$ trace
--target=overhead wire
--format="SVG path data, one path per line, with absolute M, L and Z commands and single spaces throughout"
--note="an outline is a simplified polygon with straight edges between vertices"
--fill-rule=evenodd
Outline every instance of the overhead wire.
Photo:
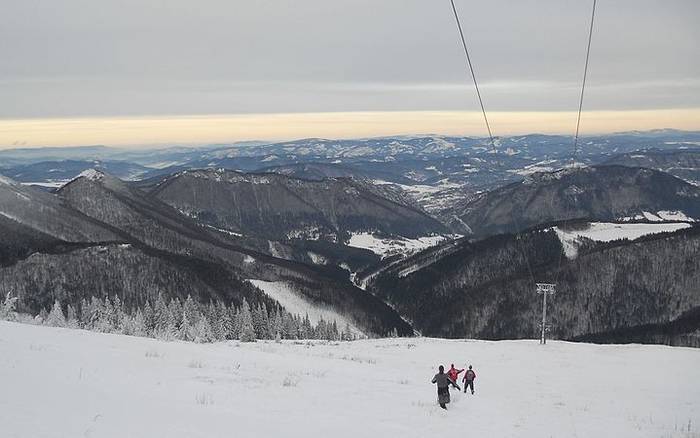
M 496 148 L 494 139 L 482 99 L 473 67 L 460 20 L 454 1 L 455 0 L 450 0 L 453 12 L 457 25 L 461 39 L 462 44 L 469 70 L 471 74 L 483 116 L 487 129 L 492 148 L 495 153 Z
M 471 77 L 473 81 L 491 144 L 494 153 L 498 153 L 481 94 L 479 89 L 478 84 L 459 16 L 454 0 L 450 0 L 451 6 L 458 29 L 462 45 Z M 576 126 L 571 157 L 571 164 L 574 165 L 576 160 L 580 130 L 580 126 L 585 90 L 592 38 L 597 0 L 593 0 L 593 4 L 590 23 L 589 30 L 581 91 L 579 101 Z M 536 283 L 530 261 L 528 256 L 524 255 L 526 262 L 529 275 L 532 282 Z M 516 227 L 516 231 L 522 231 L 512 209 L 510 212 Z M 560 253 L 556 277 L 558 279 L 564 248 Z M 521 244 L 519 236 L 516 235 L 516 240 Z

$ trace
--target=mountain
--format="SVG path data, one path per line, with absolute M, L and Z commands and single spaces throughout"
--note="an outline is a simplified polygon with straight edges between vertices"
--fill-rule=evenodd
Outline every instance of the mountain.
M 132 163 L 124 161 L 104 161 L 94 160 L 90 161 L 82 160 L 63 160 L 59 161 L 46 161 L 9 167 L 2 170 L 3 174 L 19 182 L 41 184 L 52 183 L 57 186 L 59 186 L 75 178 L 82 172 L 89 169 L 98 169 L 122 179 L 135 179 L 149 170 L 148 168 Z
M 0 216 L 10 220 L 18 226 L 30 227 L 43 235 L 70 242 L 89 241 L 108 241 L 116 239 L 116 234 L 102 224 L 83 214 L 74 210 L 62 200 L 50 194 L 34 188 L 24 186 L 8 178 L 0 176 Z M 10 236 L 13 234 L 8 232 L 1 235 Z
M 680 149 L 671 151 L 663 150 L 651 150 L 637 151 L 618 155 L 611 158 L 604 163 L 607 165 L 621 165 L 631 167 L 644 167 L 666 172 L 678 177 L 697 186 L 700 186 L 700 149 Z
M 483 236 L 525 229 L 540 224 L 556 221 L 581 218 L 606 221 L 645 219 L 657 220 L 672 219 L 691 219 L 700 220 L 700 189 L 676 177 L 656 170 L 618 166 L 593 166 L 580 168 L 570 168 L 548 173 L 535 173 L 518 182 L 481 194 L 464 206 L 462 211 L 455 212 L 461 222 L 468 226 L 474 236 Z
M 127 306 L 143 305 L 146 299 L 153 301 L 158 294 L 184 298 L 189 294 L 201 301 L 218 300 L 235 304 L 246 298 L 251 304 L 265 302 L 270 309 L 278 305 L 295 305 L 294 309 L 324 309 L 325 315 L 336 315 L 338 320 L 346 320 L 366 334 L 383 334 L 395 329 L 404 334 L 412 333 L 411 327 L 383 302 L 351 284 L 344 269 L 331 266 L 310 264 L 274 257 L 268 253 L 256 251 L 230 234 L 200 224 L 164 203 L 112 176 L 96 170 L 88 170 L 60 189 L 55 195 L 19 185 L 4 178 L 0 190 L 0 264 L 0 291 L 11 291 L 20 298 L 19 308 L 34 313 L 49 306 L 57 297 L 65 304 L 75 304 L 83 298 L 119 295 Z M 262 290 L 247 280 L 285 286 L 285 293 L 276 295 Z M 305 249 L 304 254 L 310 259 L 311 249 Z
M 596 224 L 561 224 L 556 228 L 535 229 L 517 235 L 507 234 L 494 236 L 478 241 L 461 241 L 444 251 L 428 251 L 391 264 L 367 280 L 368 290 L 383 298 L 410 320 L 425 336 L 437 336 L 497 339 L 536 337 L 541 314 L 541 301 L 535 293 L 535 282 L 556 282 L 557 294 L 551 299 L 548 314 L 553 325 L 552 336 L 561 339 L 594 339 L 600 342 L 625 340 L 623 330 L 634 332 L 634 339 L 650 342 L 671 342 L 669 337 L 663 338 L 664 331 L 682 323 L 683 332 L 675 331 L 677 336 L 700 329 L 700 257 L 700 227 L 667 228 L 671 233 L 663 232 L 665 224 L 646 224 L 657 230 L 632 233 L 633 240 L 614 240 L 615 233 L 605 238 L 595 235 Z M 566 250 L 567 236 L 572 233 L 588 236 L 579 239 L 576 254 Z M 639 224 L 617 224 L 624 230 L 634 229 Z
M 301 180 L 277 174 L 248 174 L 220 169 L 204 169 L 181 172 L 164 180 L 152 190 L 151 195 L 194 218 L 209 225 L 245 235 L 263 236 L 274 240 L 297 239 L 315 240 L 320 239 L 335 242 L 345 242 L 353 232 L 373 232 L 388 236 L 420 237 L 449 231 L 444 226 L 400 195 L 361 181 L 343 178 L 316 180 Z

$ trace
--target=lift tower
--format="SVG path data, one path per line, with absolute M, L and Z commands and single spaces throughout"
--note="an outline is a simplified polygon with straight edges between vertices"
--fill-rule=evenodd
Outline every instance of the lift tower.
M 537 283 L 536 285 L 538 294 L 543 296 L 542 311 L 541 331 L 541 335 L 540 344 L 546 344 L 546 333 L 550 328 L 546 321 L 547 303 L 547 296 L 555 294 L 555 284 L 547 283 Z

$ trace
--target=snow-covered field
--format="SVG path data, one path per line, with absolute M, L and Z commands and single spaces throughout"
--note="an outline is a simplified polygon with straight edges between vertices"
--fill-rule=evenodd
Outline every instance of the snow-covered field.
M 383 258 L 387 257 L 391 255 L 400 254 L 408 255 L 436 245 L 445 240 L 446 236 L 430 236 L 420 237 L 415 239 L 399 237 L 391 238 L 381 238 L 369 233 L 353 233 L 350 238 L 348 246 L 353 247 L 367 249 L 379 255 Z
M 369 340 L 332 344 L 298 342 L 241 344 L 237 342 L 201 345 L 0 322 L 0 436 L 7 438 L 76 437 L 398 437 L 698 437 L 700 429 L 700 350 L 659 346 L 601 346 L 553 342 L 541 347 L 536 341 L 452 341 L 420 338 Z M 436 406 L 435 388 L 429 382 L 438 364 L 453 362 L 462 367 L 469 361 L 477 371 L 476 396 L 454 393 L 448 412 Z
M 655 234 L 667 232 L 672 232 L 693 226 L 688 223 L 615 223 L 591 222 L 588 227 L 580 229 L 563 229 L 560 227 L 553 227 L 563 245 L 567 258 L 574 258 L 577 256 L 580 239 L 585 238 L 595 241 L 602 242 L 608 242 L 619 239 L 626 239 L 633 240 L 649 234 Z

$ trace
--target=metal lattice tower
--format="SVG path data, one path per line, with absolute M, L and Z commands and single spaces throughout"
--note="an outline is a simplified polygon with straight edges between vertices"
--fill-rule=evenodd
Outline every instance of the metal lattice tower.
M 541 331 L 541 335 L 540 344 L 546 344 L 546 332 L 550 330 L 551 325 L 547 324 L 546 320 L 547 304 L 547 295 L 555 295 L 555 284 L 547 283 L 536 283 L 537 290 L 537 294 L 543 296 L 542 312 Z

